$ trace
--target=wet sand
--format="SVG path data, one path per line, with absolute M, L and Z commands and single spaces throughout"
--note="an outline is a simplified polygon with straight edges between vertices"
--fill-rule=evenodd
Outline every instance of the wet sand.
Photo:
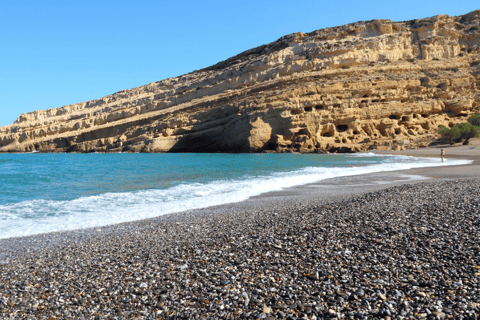
M 187 219 L 191 216 L 198 216 L 224 214 L 231 212 L 241 212 L 262 210 L 266 208 L 281 208 L 291 203 L 306 203 L 316 204 L 320 202 L 346 200 L 353 196 L 384 189 L 389 187 L 438 180 L 446 180 L 472 178 L 480 178 L 480 139 L 473 139 L 470 146 L 443 146 L 428 148 L 399 151 L 372 151 L 376 154 L 385 154 L 402 155 L 418 157 L 439 157 L 440 149 L 444 148 L 446 155 L 446 159 L 459 159 L 472 160 L 473 164 L 454 166 L 416 168 L 414 169 L 373 173 L 327 179 L 313 183 L 289 188 L 279 191 L 265 193 L 240 202 L 164 215 L 159 217 L 87 229 L 63 231 L 8 239 L 0 239 L 0 263 L 7 263 L 20 254 L 33 252 L 47 248 L 60 248 L 72 242 L 88 241 L 95 238 L 99 235 L 103 236 L 142 230 L 143 226 L 156 222 L 178 221 Z
M 450 179 L 474 177 L 480 177 L 480 139 L 473 139 L 469 146 L 457 145 L 452 146 L 448 145 L 442 145 L 434 147 L 399 151 L 373 151 L 377 154 L 390 154 L 411 156 L 418 157 L 435 157 L 440 158 L 440 149 L 445 150 L 445 159 L 464 159 L 473 161 L 472 165 L 432 168 L 423 168 L 408 170 L 412 174 L 416 174 L 425 176 L 434 179 Z

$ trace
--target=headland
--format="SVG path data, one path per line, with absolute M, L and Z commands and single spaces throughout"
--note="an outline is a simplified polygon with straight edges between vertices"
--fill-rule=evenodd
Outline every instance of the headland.
M 215 65 L 180 76 L 117 92 L 99 99 L 23 114 L 11 125 L 0 127 L 0 152 L 280 152 L 357 152 L 369 150 L 402 150 L 428 146 L 438 138 L 439 126 L 451 127 L 465 121 L 471 115 L 480 111 L 480 9 L 460 16 L 440 15 L 399 22 L 382 19 L 357 22 L 307 33 L 299 32 L 286 35 L 273 42 L 250 49 Z

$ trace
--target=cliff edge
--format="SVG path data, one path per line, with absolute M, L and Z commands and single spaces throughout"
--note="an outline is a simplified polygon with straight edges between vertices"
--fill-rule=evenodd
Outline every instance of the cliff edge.
M 446 15 L 401 22 L 386 20 L 363 21 L 342 26 L 317 30 L 307 34 L 300 32 L 285 36 L 274 42 L 248 50 L 208 68 L 123 91 L 96 100 L 50 109 L 22 114 L 12 125 L 0 127 L 0 152 L 303 152 L 352 152 L 377 149 L 392 149 L 397 150 L 427 146 L 438 138 L 439 125 L 451 126 L 466 121 L 467 117 L 480 111 L 480 9 L 464 15 L 455 17 Z

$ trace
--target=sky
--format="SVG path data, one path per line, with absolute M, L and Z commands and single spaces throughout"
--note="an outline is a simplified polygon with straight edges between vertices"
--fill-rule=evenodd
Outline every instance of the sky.
M 149 1 L 104 1 L 100 0 L 64 1 L 2 1 L 0 8 L 0 126 L 11 124 L 22 113 L 67 105 L 99 98 L 117 92 L 186 73 L 212 65 L 248 49 L 274 41 L 284 35 L 301 31 L 306 33 L 317 29 L 345 24 L 363 20 L 384 19 L 399 21 L 428 17 L 439 14 L 460 15 L 480 8 L 479 0 L 445 1 L 364 1 L 291 1 L 278 0 L 272 1 L 252 0 L 234 1 Z

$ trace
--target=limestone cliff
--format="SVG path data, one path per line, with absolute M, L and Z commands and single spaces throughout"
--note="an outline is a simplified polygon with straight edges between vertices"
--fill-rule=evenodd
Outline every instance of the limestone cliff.
M 480 112 L 480 9 L 462 16 L 452 17 L 447 15 L 402 22 L 383 20 L 364 21 L 337 27 L 318 30 L 307 34 L 300 32 L 285 36 L 274 42 L 249 50 L 216 65 L 181 76 L 118 92 L 100 99 L 57 108 L 23 114 L 12 125 L 0 127 L 0 152 L 7 152 L 210 152 L 260 152 L 270 150 L 280 152 L 313 152 L 323 150 L 343 152 L 377 149 L 400 149 L 426 146 L 437 138 L 439 125 L 451 126 L 464 121 L 471 114 Z

